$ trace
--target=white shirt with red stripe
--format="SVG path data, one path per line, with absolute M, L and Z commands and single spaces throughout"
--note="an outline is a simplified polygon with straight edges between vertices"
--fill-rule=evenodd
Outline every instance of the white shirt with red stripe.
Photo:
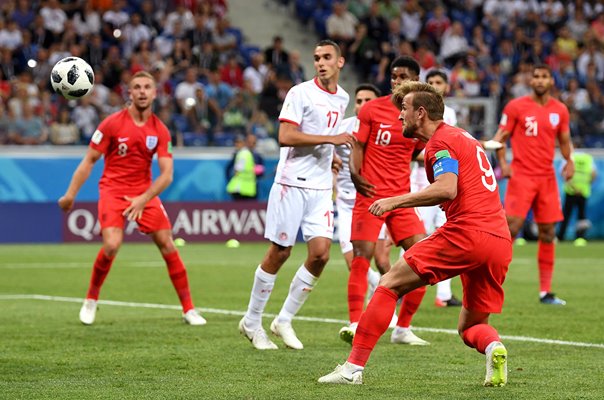
M 340 125 L 349 101 L 349 94 L 338 85 L 334 93 L 329 92 L 319 86 L 316 78 L 296 85 L 288 92 L 279 117 L 280 121 L 297 125 L 302 133 L 314 135 L 336 135 L 341 133 Z M 334 146 L 330 144 L 323 144 L 313 146 L 281 147 L 275 182 L 283 185 L 322 190 L 332 190 L 332 176 L 331 167 L 333 156 Z

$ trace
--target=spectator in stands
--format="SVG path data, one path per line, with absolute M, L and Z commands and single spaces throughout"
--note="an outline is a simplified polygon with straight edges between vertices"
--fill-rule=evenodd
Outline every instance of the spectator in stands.
M 215 31 L 213 36 L 213 40 L 214 48 L 219 55 L 220 62 L 225 62 L 230 54 L 236 53 L 237 47 L 237 37 L 232 33 L 228 31 L 230 24 L 227 19 L 222 19 L 217 22 Z
M 273 42 L 272 46 L 267 48 L 264 53 L 264 58 L 267 64 L 270 68 L 277 69 L 283 65 L 287 64 L 289 60 L 289 53 L 284 49 L 283 42 L 283 38 L 280 36 L 273 37 Z
M 356 27 L 355 39 L 350 46 L 349 50 L 349 54 L 354 62 L 356 68 L 361 81 L 367 81 L 374 66 L 380 59 L 380 52 L 379 43 L 372 37 L 368 35 L 367 28 L 364 23 L 359 23 Z
M 379 12 L 379 0 L 373 0 L 366 15 L 359 19 L 360 24 L 364 24 L 366 27 L 368 37 L 378 44 L 385 40 L 386 40 L 387 28 L 387 20 Z M 355 40 L 359 39 L 355 35 Z
M 588 109 L 591 105 L 590 97 L 588 92 L 586 89 L 579 87 L 579 83 L 578 80 L 573 78 L 568 81 L 567 90 L 563 92 L 561 96 L 561 100 L 566 104 L 569 109 L 573 109 L 578 111 L 582 111 Z
M 224 111 L 222 117 L 222 126 L 225 131 L 244 134 L 253 110 L 247 107 L 244 100 L 244 96 L 242 92 L 236 92 L 228 105 Z
M 417 41 L 422 27 L 422 19 L 424 11 L 417 1 L 418 0 L 407 0 L 403 6 L 401 13 L 401 32 L 407 41 L 414 43 Z
M 123 35 L 122 46 L 124 56 L 127 57 L 144 41 L 150 41 L 152 38 L 150 27 L 142 24 L 141 16 L 137 13 L 133 13 L 131 16 L 130 21 L 124 26 L 122 34 Z
M 55 39 L 59 39 L 64 30 L 64 26 L 67 20 L 67 14 L 60 8 L 59 0 L 47 0 L 46 5 L 41 8 L 39 14 L 43 18 L 44 28 L 51 32 Z
M 192 105 L 192 101 L 195 97 L 196 92 L 198 88 L 202 88 L 202 84 L 198 80 L 197 68 L 193 67 L 188 67 L 186 71 L 184 80 L 176 85 L 175 89 L 174 96 L 177 101 L 179 109 L 181 113 L 185 113 Z
M 451 26 L 451 20 L 447 17 L 445 8 L 441 5 L 438 5 L 434 10 L 431 16 L 427 20 L 424 28 L 426 32 L 429 36 L 433 43 L 441 43 L 441 39 L 444 34 Z
M 199 53 L 194 53 L 194 65 L 198 67 L 201 75 L 205 76 L 209 75 L 210 71 L 218 69 L 220 62 L 218 54 L 215 50 L 213 43 L 209 42 L 203 42 L 201 50 Z
M 124 0 L 114 0 L 111 9 L 103 13 L 102 20 L 105 22 L 110 24 L 113 29 L 121 29 L 128 22 L 130 18 L 128 14 L 125 10 L 126 4 Z
M 332 7 L 333 13 L 326 19 L 326 30 L 328 38 L 332 40 L 338 44 L 342 51 L 342 55 L 346 56 L 349 45 L 353 42 L 355 35 L 355 26 L 357 25 L 358 21 L 355 16 L 346 9 L 346 4 L 338 1 L 334 1 Z
M 195 24 L 194 28 L 187 31 L 186 38 L 188 41 L 191 48 L 192 54 L 198 54 L 202 51 L 203 43 L 213 43 L 213 34 L 211 30 L 206 26 L 207 21 L 207 17 L 204 15 L 195 15 Z
M 244 82 L 243 71 L 240 65 L 236 56 L 233 54 L 229 56 L 228 60 L 220 69 L 220 77 L 221 81 L 233 87 L 238 88 L 243 88 Z
M 13 132 L 9 134 L 10 143 L 24 145 L 38 145 L 46 142 L 48 135 L 47 127 L 39 116 L 34 115 L 34 111 L 32 106 L 26 103 L 25 103 L 23 107 L 21 116 L 15 118 L 13 128 Z
M 287 76 L 291 82 L 295 85 L 300 83 L 306 80 L 303 67 L 300 62 L 300 53 L 296 50 L 292 50 L 289 55 L 289 60 L 288 64 L 284 65 L 277 69 L 277 75 Z
M 592 40 L 587 43 L 587 47 L 581 54 L 576 61 L 578 75 L 580 80 L 586 83 L 587 69 L 589 63 L 593 63 L 595 65 L 596 73 L 596 78 L 599 82 L 604 81 L 604 55 L 598 47 L 598 43 L 594 40 Z
M 400 11 L 398 2 L 394 2 L 391 0 L 379 0 L 379 12 L 385 19 L 390 20 L 399 17 Z
M 73 20 L 74 26 L 79 36 L 84 37 L 90 35 L 96 35 L 100 34 L 101 28 L 101 19 L 100 15 L 93 7 L 91 1 L 86 1 L 83 6 L 83 9 L 75 12 Z
M 226 83 L 221 81 L 219 71 L 215 69 L 210 71 L 208 77 L 208 82 L 205 86 L 206 95 L 217 103 L 220 109 L 224 110 L 230 102 L 234 94 L 234 91 L 232 87 Z
M 78 105 L 72 110 L 72 119 L 79 129 L 81 141 L 86 144 L 89 142 L 100 120 L 98 110 L 93 106 L 89 97 L 86 97 L 79 100 Z
M 31 6 L 31 2 L 28 0 L 18 0 L 16 6 L 15 10 L 10 14 L 10 20 L 15 21 L 21 29 L 29 29 L 34 20 L 35 16 L 34 11 Z
M 12 20 L 5 21 L 0 21 L 0 47 L 10 49 L 12 52 L 23 44 L 23 36 L 21 31 L 18 26 L 16 21 Z
M 569 30 L 571 35 L 577 42 L 582 43 L 585 33 L 589 31 L 590 26 L 585 18 L 583 9 L 579 7 L 573 14 L 571 18 L 567 21 L 566 26 Z
M 440 57 L 444 60 L 445 64 L 454 65 L 459 58 L 465 57 L 470 48 L 467 40 L 464 34 L 463 26 L 460 22 L 456 21 L 443 33 L 441 46 Z
M 68 145 L 79 144 L 80 139 L 79 130 L 76 124 L 71 119 L 69 110 L 67 107 L 63 107 L 59 112 L 59 116 L 58 120 L 51 123 L 49 130 L 50 131 L 49 136 L 50 143 L 57 145 Z
M 207 96 L 203 87 L 199 86 L 195 92 L 195 100 L 189 109 L 184 112 L 189 125 L 194 132 L 199 135 L 205 135 L 208 139 L 208 143 L 213 143 L 213 134 L 217 126 L 221 126 L 222 116 L 222 110 L 214 99 Z
M 269 69 L 264 62 L 264 55 L 261 53 L 254 53 L 251 57 L 251 64 L 245 68 L 243 75 L 245 85 L 253 94 L 258 95 L 262 90 L 264 86 L 267 76 Z
M 196 28 L 195 19 L 192 12 L 186 8 L 182 1 L 176 4 L 176 9 L 168 14 L 165 21 L 164 26 L 165 32 L 170 33 L 174 33 L 174 26 L 177 21 L 180 24 L 183 30 L 183 31 L 187 32 Z
M 124 108 L 125 103 L 122 97 L 114 91 L 110 91 L 107 101 L 101 104 L 100 107 L 97 106 L 100 111 L 101 115 L 105 117 L 109 115 L 119 111 Z

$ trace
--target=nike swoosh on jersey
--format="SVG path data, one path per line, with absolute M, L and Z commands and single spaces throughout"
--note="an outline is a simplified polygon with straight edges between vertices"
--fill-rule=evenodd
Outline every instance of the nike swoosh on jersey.
M 383 124 L 381 122 L 379 127 L 382 128 L 388 128 L 392 126 L 392 124 Z
M 129 140 L 129 138 L 125 137 L 127 138 L 118 138 L 118 142 L 125 142 Z

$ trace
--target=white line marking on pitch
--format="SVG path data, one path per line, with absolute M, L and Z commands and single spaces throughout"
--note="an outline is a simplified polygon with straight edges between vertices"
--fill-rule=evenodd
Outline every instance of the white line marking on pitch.
M 580 347 L 600 348 L 604 348 L 604 344 L 544 339 L 523 336 L 499 335 L 503 339 L 517 341 Z M 78 303 L 82 303 L 84 299 L 71 297 L 53 296 L 34 294 L 17 294 L 13 295 L 0 295 L 0 300 L 35 300 Z M 176 305 L 115 301 L 110 300 L 99 300 L 97 304 L 126 307 L 162 309 L 181 310 L 180 306 Z M 293 319 L 304 321 L 338 324 L 347 324 L 349 321 L 338 319 L 297 316 Z M 204 313 L 228 315 L 242 316 L 246 313 L 242 311 L 229 310 L 210 308 L 197 308 Z M 450 334 L 457 335 L 457 331 L 452 329 L 430 328 L 413 326 L 414 330 L 429 332 Z M 267 313 L 266 317 L 273 317 L 276 315 Z

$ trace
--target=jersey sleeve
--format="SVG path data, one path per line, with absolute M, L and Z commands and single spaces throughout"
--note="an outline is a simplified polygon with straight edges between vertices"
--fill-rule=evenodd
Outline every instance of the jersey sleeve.
M 99 125 L 93 134 L 90 140 L 89 147 L 102 153 L 106 154 L 110 144 L 113 133 L 113 123 L 112 125 L 113 118 L 109 117 L 103 120 Z
M 165 157 L 172 158 L 172 146 L 170 133 L 167 127 L 158 119 L 158 139 L 157 154 L 158 158 L 161 157 Z
M 558 133 L 558 137 L 559 136 L 564 133 L 570 133 L 569 119 L 570 119 L 569 115 L 569 111 L 567 107 L 563 105 L 561 105 L 560 116 L 560 128 Z
M 359 142 L 366 143 L 369 137 L 371 130 L 371 120 L 370 116 L 371 108 L 368 104 L 362 107 L 358 115 L 358 121 L 355 126 L 353 133 Z
M 279 116 L 279 122 L 288 122 L 299 126 L 301 124 L 304 110 L 303 99 L 302 93 L 298 90 L 299 86 L 294 86 L 287 94 L 284 103 Z
M 457 154 L 451 145 L 441 140 L 433 140 L 426 148 L 425 158 L 432 169 L 434 178 L 444 173 L 450 172 L 458 175 L 458 158 Z
M 501 119 L 499 125 L 500 128 L 508 132 L 513 133 L 514 129 L 516 125 L 518 116 L 517 115 L 516 108 L 514 104 L 510 102 L 505 107 L 502 113 Z

